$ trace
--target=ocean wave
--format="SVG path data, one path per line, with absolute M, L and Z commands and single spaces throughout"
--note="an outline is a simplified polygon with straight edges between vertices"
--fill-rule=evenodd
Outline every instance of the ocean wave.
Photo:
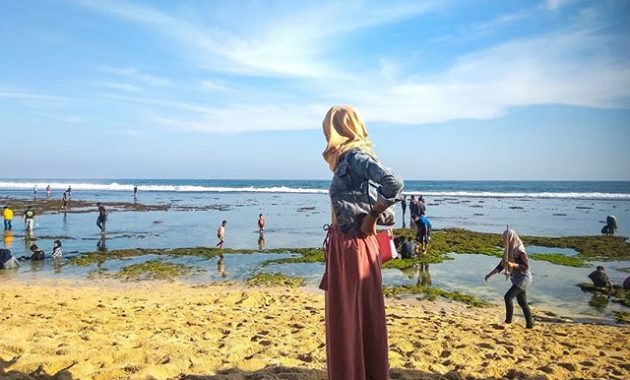
M 215 192 L 222 193 L 231 192 L 254 193 L 301 193 L 324 194 L 329 192 L 325 189 L 317 189 L 295 188 L 286 186 L 260 187 L 249 186 L 243 187 L 209 186 L 187 185 L 138 185 L 139 192 Z M 106 191 L 133 192 L 134 184 L 119 184 L 115 182 L 108 184 L 78 183 L 54 183 L 32 182 L 0 182 L 0 189 L 14 189 L 18 190 L 23 189 L 32 190 L 36 185 L 38 192 L 46 192 L 46 187 L 50 185 L 53 191 L 65 191 L 70 185 L 73 191 L 81 190 L 86 191 Z
M 405 195 L 417 195 L 421 194 L 426 197 L 482 198 L 523 198 L 546 199 L 576 199 L 599 200 L 630 200 L 630 193 L 578 192 L 509 192 L 475 191 L 418 191 L 412 190 L 404 192 Z M 172 185 L 152 185 L 138 185 L 139 192 L 198 192 L 221 193 L 290 193 L 313 194 L 327 194 L 329 190 L 320 188 L 304 188 L 285 186 L 273 186 L 267 187 L 245 186 L 241 187 L 231 186 Z M 71 185 L 73 191 L 102 191 L 133 192 L 134 184 L 121 184 L 114 182 L 107 184 L 86 183 L 82 182 L 71 183 L 51 182 L 26 182 L 6 181 L 0 183 L 0 189 L 15 190 L 31 190 L 37 185 L 38 192 L 45 193 L 46 188 L 49 184 L 52 190 L 57 192 L 66 190 Z

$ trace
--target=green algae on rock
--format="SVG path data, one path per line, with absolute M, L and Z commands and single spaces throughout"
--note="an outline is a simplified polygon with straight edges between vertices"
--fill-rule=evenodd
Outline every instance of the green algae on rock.
M 470 295 L 465 294 L 458 292 L 451 292 L 438 288 L 426 286 L 410 285 L 402 285 L 400 286 L 383 287 L 383 292 L 386 297 L 399 297 L 407 295 L 419 295 L 428 300 L 434 301 L 439 297 L 461 302 L 474 307 L 487 307 L 493 305 Z
M 299 287 L 304 285 L 305 281 L 302 277 L 291 277 L 281 273 L 257 273 L 250 277 L 246 281 L 246 285 L 253 287 L 270 286 L 278 286 Z
M 118 272 L 111 275 L 111 277 L 128 281 L 155 280 L 166 280 L 171 281 L 180 276 L 185 275 L 193 271 L 195 268 L 191 266 L 166 262 L 158 260 L 151 260 L 143 263 L 135 264 L 124 267 Z

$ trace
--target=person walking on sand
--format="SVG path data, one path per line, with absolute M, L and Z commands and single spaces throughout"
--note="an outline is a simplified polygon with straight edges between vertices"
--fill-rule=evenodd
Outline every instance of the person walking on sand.
M 266 222 L 264 215 L 261 213 L 259 216 L 258 221 L 259 233 L 263 233 L 264 231 L 265 226 Z
M 13 211 L 10 207 L 6 206 L 4 206 L 3 211 L 4 225 L 4 229 L 5 231 L 12 230 L 12 221 L 14 214 L 13 216 Z
M 217 229 L 217 237 L 219 241 L 216 245 L 216 247 L 222 249 L 224 244 L 225 236 L 225 228 L 227 224 L 227 220 L 223 220 L 222 222 Z
M 525 317 L 527 329 L 533 328 L 533 321 L 531 311 L 527 303 L 526 291 L 532 280 L 532 275 L 529 267 L 528 258 L 524 245 L 520 238 L 514 230 L 508 228 L 502 235 L 504 248 L 503 260 L 489 273 L 485 277 L 485 282 L 492 276 L 503 271 L 511 278 L 512 286 L 504 296 L 506 311 L 506 316 L 505 323 L 511 323 L 513 315 L 513 299 L 516 297 Z
M 23 218 L 25 225 L 26 230 L 28 234 L 32 233 L 33 229 L 35 216 L 35 212 L 33 211 L 31 206 L 28 206 L 26 211 L 24 213 Z
M 106 232 L 106 224 L 108 215 L 108 211 L 106 209 L 101 203 L 97 203 L 98 209 L 98 214 L 99 212 L 97 219 L 96 224 L 99 228 L 101 230 L 101 234 Z
M 327 145 L 322 155 L 334 174 L 330 187 L 329 195 L 331 200 L 331 223 L 327 230 L 325 245 L 325 272 L 319 287 L 325 291 L 325 327 L 328 376 L 329 380 L 387 380 L 389 371 L 387 333 L 378 243 L 376 238 L 375 223 L 390 225 L 394 224 L 393 206 L 403 187 L 403 183 L 400 177 L 380 163 L 373 149 L 363 122 L 353 108 L 346 106 L 334 106 L 328 111 L 323 122 L 323 130 Z M 366 192 L 365 185 L 369 182 L 379 186 L 371 186 Z

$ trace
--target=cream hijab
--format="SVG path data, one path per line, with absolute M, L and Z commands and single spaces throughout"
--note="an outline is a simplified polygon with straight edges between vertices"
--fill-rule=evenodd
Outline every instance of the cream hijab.
M 515 262 L 515 257 L 518 252 L 525 252 L 525 247 L 522 241 L 515 231 L 508 228 L 503 233 L 502 238 L 503 236 L 504 251 L 502 260 L 505 271 L 506 276 L 509 276 L 512 270 L 507 264 L 508 261 Z
M 372 148 L 372 144 L 368 138 L 368 133 L 363 122 L 354 109 L 350 106 L 336 105 L 331 108 L 326 115 L 323 124 L 323 129 L 327 142 L 327 146 L 323 153 L 323 157 L 329 165 L 331 171 L 335 171 L 340 157 L 345 153 L 353 149 L 359 149 L 376 160 L 376 155 Z

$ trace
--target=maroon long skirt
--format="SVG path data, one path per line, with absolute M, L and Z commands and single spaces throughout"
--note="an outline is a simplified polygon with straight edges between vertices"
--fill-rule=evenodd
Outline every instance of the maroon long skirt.
M 357 234 L 344 234 L 332 226 L 328 236 L 326 268 L 320 287 L 326 291 L 325 302 L 326 341 L 328 372 L 329 380 L 388 380 L 388 348 L 384 301 L 382 289 L 381 266 L 378 250 L 378 244 L 375 236 L 362 238 Z

